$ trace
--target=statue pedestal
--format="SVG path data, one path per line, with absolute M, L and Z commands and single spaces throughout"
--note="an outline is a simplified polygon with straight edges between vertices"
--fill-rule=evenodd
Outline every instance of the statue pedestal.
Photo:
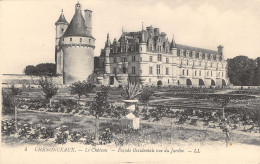
M 126 118 L 128 117 L 124 118 L 123 117 L 122 122 L 124 126 L 129 126 L 136 130 L 137 129 L 141 128 L 139 127 L 140 125 L 140 118 Z

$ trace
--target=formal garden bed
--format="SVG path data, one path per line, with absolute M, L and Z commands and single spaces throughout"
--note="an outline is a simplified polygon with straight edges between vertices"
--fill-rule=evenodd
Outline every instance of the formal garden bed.
M 98 88 L 94 91 L 76 96 L 71 95 L 65 87 L 55 96 L 51 99 L 44 99 L 43 94 L 35 90 L 31 92 L 23 91 L 23 94 L 15 99 L 15 105 L 17 109 L 17 117 L 14 117 L 14 112 L 12 103 L 5 101 L 4 102 L 3 112 L 7 112 L 3 115 L 2 126 L 2 142 L 7 144 L 24 143 L 43 143 L 43 140 L 50 144 L 63 144 L 67 142 L 76 142 L 93 145 L 100 144 L 111 144 L 118 145 L 133 144 L 138 145 L 143 144 L 174 143 L 181 141 L 193 142 L 218 141 L 227 141 L 226 134 L 231 133 L 232 142 L 252 144 L 259 143 L 260 129 L 260 121 L 259 98 L 253 95 L 245 94 L 231 94 L 233 93 L 220 94 L 216 91 L 220 89 L 207 89 L 205 88 L 200 91 L 196 88 L 166 87 L 159 88 L 151 87 L 143 88 L 143 94 L 137 97 L 140 101 L 137 105 L 134 115 L 141 119 L 140 129 L 134 129 L 130 126 L 126 126 L 124 123 L 125 116 L 130 113 L 125 109 L 120 88 Z M 9 100 L 12 96 L 9 94 L 4 94 L 4 100 Z M 229 101 L 223 106 L 223 100 Z M 17 127 L 14 120 L 15 118 L 18 122 Z M 99 127 L 97 131 L 97 120 Z M 86 83 L 83 85 L 90 85 Z
M 6 116 L 3 118 L 2 125 L 2 142 L 8 145 L 25 144 L 34 144 L 46 142 L 51 145 L 60 144 L 64 144 L 67 142 L 77 142 L 77 143 L 93 145 L 100 144 L 112 144 L 118 146 L 129 145 L 127 144 L 139 146 L 146 144 L 158 144 L 162 143 L 167 144 L 174 144 L 185 141 L 186 143 L 192 142 L 201 143 L 218 141 L 219 142 L 225 143 L 225 134 L 221 130 L 211 129 L 207 126 L 199 129 L 201 122 L 197 122 L 197 126 L 187 126 L 193 121 L 188 121 L 185 123 L 179 123 L 180 120 L 174 119 L 169 120 L 169 118 L 165 117 L 160 118 L 160 121 L 150 120 L 142 120 L 140 129 L 135 130 L 128 126 L 124 126 L 122 123 L 122 119 L 104 118 L 100 118 L 99 143 L 94 142 L 95 136 L 94 132 L 95 126 L 95 118 L 91 116 L 84 116 L 78 115 L 43 112 L 20 110 L 18 116 L 18 131 L 15 131 L 15 123 L 12 115 Z M 238 133 L 232 129 L 231 134 L 233 144 L 234 143 L 242 143 L 259 145 L 260 141 L 259 136 L 253 133 L 248 134 L 246 133 Z

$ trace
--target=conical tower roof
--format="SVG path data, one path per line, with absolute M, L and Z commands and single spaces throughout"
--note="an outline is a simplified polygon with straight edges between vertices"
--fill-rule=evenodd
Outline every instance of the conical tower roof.
M 85 21 L 81 13 L 80 9 L 76 9 L 75 13 L 66 31 L 63 36 L 63 37 L 74 36 L 88 37 L 93 38 L 93 36 L 87 32 L 87 28 L 85 24 Z
M 63 23 L 68 24 L 68 23 L 63 13 L 63 9 L 62 12 L 59 18 L 56 22 L 55 25 L 60 24 L 58 23 Z
M 171 50 L 172 48 L 176 48 L 176 44 L 174 38 L 174 37 L 173 35 L 172 41 L 170 46 Z

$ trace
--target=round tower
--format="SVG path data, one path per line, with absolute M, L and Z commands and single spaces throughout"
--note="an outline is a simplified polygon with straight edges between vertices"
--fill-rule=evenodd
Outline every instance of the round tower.
M 87 20 L 85 21 L 81 13 L 81 6 L 78 2 L 75 6 L 75 13 L 66 31 L 62 37 L 60 43 L 62 48 L 63 56 L 63 80 L 64 84 L 70 84 L 74 82 L 79 81 L 87 80 L 88 76 L 94 72 L 94 58 L 95 38 L 88 31 L 86 26 L 86 22 L 90 22 Z
M 62 8 L 61 14 L 59 18 L 56 22 L 55 24 L 56 28 L 55 46 L 55 56 L 56 70 L 56 74 L 62 74 L 63 70 L 63 57 L 60 44 L 60 38 L 62 37 L 66 30 L 68 26 L 68 22 L 67 22 L 63 13 L 63 9 Z

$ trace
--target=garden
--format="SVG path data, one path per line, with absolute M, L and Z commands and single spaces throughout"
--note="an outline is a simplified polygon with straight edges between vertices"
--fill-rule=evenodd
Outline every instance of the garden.
M 41 90 L 21 90 L 16 88 L 6 89 L 2 91 L 3 99 L 2 120 L 1 124 L 2 128 L 2 143 L 7 145 L 32 144 L 54 145 L 72 142 L 90 145 L 113 145 L 117 146 L 130 145 L 142 146 L 149 144 L 161 144 L 200 143 L 215 143 L 219 142 L 220 144 L 237 143 L 260 145 L 260 118 L 259 99 L 258 92 L 241 91 L 239 92 L 227 90 L 224 94 L 222 89 L 205 89 L 199 90 L 195 88 L 169 87 L 142 87 L 132 84 L 118 88 L 113 88 L 101 86 L 96 86 L 88 82 L 79 82 L 73 83 L 70 87 L 59 89 L 50 81 L 43 79 Z M 126 116 L 132 113 L 136 118 L 140 119 L 140 125 L 137 129 L 127 123 Z M 135 99 L 139 101 L 132 112 L 125 108 L 125 100 L 132 100 Z

